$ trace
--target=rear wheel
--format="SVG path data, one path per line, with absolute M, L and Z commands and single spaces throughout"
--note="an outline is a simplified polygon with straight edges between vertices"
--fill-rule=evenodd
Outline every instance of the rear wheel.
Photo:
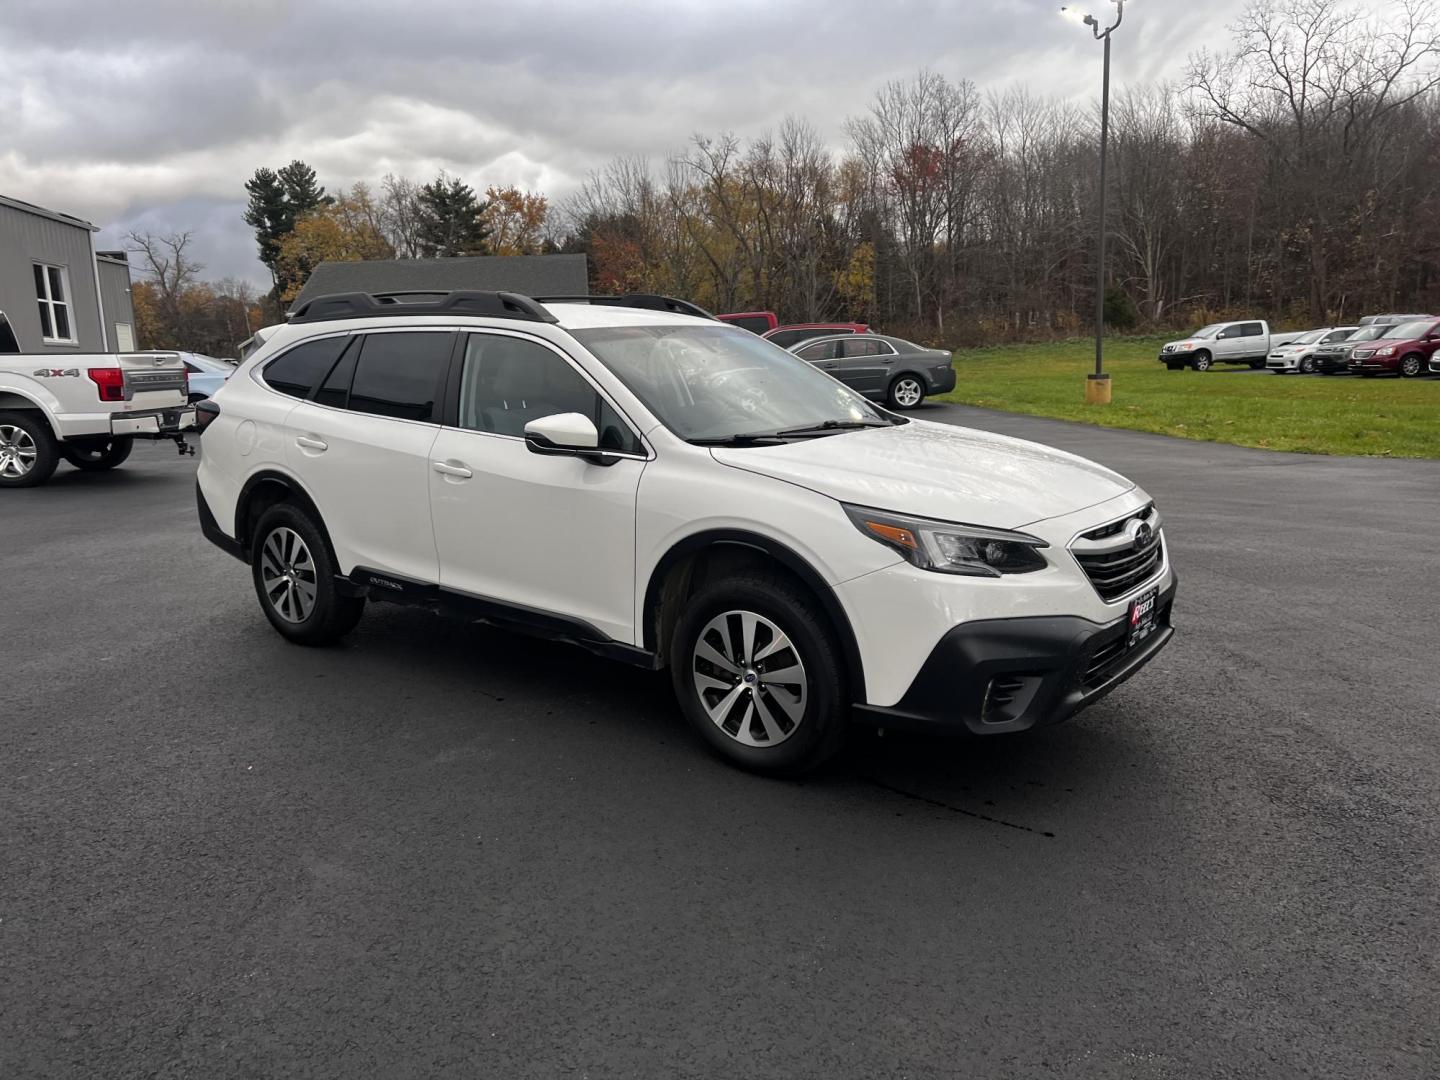
M 917 407 L 923 402 L 925 395 L 925 386 L 918 377 L 911 375 L 900 375 L 890 385 L 887 396 L 891 406 L 898 409 L 912 409 Z
M 36 413 L 11 411 L 0 413 L 0 487 L 28 487 L 43 484 L 54 472 L 59 460 L 59 450 L 46 421 Z
M 365 598 L 340 595 L 335 585 L 336 567 L 320 527 L 303 508 L 283 502 L 268 509 L 257 524 L 251 548 L 253 582 L 262 608 L 274 628 L 290 641 L 306 645 L 322 645 L 336 642 L 356 626 L 364 610 Z
M 1202 372 L 1210 370 L 1213 362 L 1211 354 L 1205 351 L 1200 351 L 1194 357 L 1192 361 L 1192 366 L 1198 371 Z
M 1401 358 L 1399 370 L 1402 377 L 1414 377 L 1420 375 L 1424 369 L 1424 359 L 1418 354 L 1411 354 Z
M 841 748 L 849 727 L 841 654 L 830 625 L 813 600 L 785 578 L 756 574 L 720 580 L 691 598 L 675 629 L 669 654 L 674 689 L 682 710 L 697 733 L 717 754 L 741 768 L 771 775 L 797 775 L 816 768 Z
M 1262 360 L 1258 361 L 1249 361 L 1249 367 L 1253 370 L 1263 370 L 1266 366 L 1266 362 Z
M 122 463 L 130 456 L 134 442 L 134 436 L 118 436 L 108 439 L 68 442 L 61 447 L 61 452 L 67 462 L 73 466 L 84 471 L 104 471 L 114 468 Z

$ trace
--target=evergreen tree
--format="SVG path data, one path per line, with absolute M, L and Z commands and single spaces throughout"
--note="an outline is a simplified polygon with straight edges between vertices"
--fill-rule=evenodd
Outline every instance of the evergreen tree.
M 273 280 L 277 280 L 276 266 L 281 240 L 293 229 L 293 216 L 289 210 L 284 186 L 275 171 L 262 166 L 245 185 L 250 198 L 244 217 L 245 222 L 254 229 L 259 250 L 259 259 L 271 272 Z
M 334 201 L 318 184 L 315 170 L 303 161 L 297 159 L 278 170 L 277 179 L 284 189 L 287 205 L 291 216 L 290 223 L 293 228 L 294 220 L 324 205 L 329 205 Z
M 425 257 L 449 257 L 465 255 L 479 255 L 488 253 L 488 229 L 482 217 L 488 205 L 477 198 L 473 189 L 458 179 L 447 177 L 443 172 L 436 180 L 423 186 L 418 197 L 420 219 L 419 238 L 421 255 Z

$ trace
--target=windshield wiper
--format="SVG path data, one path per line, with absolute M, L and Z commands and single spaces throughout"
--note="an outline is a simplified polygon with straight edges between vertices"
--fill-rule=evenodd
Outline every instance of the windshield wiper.
M 755 433 L 742 433 L 720 436 L 691 438 L 687 440 L 693 445 L 702 446 L 756 446 L 783 445 L 786 441 L 774 432 L 757 432 Z
M 777 437 L 816 435 L 832 432 L 868 428 L 893 426 L 890 420 L 840 420 L 830 419 L 814 425 L 781 430 L 773 433 Z

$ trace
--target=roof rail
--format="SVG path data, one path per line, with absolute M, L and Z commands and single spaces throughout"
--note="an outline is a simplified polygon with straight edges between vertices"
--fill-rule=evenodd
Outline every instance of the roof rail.
M 413 290 L 371 294 L 355 292 L 319 296 L 305 302 L 289 312 L 289 323 L 302 323 L 341 319 L 388 317 L 399 315 L 476 316 L 505 318 L 550 323 L 558 321 L 543 305 L 528 297 L 516 293 L 463 290 Z M 406 297 L 429 297 L 429 300 L 407 300 Z
M 560 296 L 556 295 L 533 298 L 540 303 L 584 303 L 593 305 L 627 307 L 688 315 L 713 320 L 716 316 L 697 305 L 685 300 L 656 294 L 637 294 L 618 295 L 578 295 Z

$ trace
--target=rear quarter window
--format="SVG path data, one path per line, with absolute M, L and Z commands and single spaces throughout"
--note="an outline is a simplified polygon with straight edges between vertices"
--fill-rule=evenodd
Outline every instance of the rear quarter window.
M 262 372 L 262 380 L 273 389 L 290 396 L 303 399 L 309 396 L 316 383 L 325 377 L 349 340 L 346 336 L 341 335 L 301 343 L 267 363 Z

